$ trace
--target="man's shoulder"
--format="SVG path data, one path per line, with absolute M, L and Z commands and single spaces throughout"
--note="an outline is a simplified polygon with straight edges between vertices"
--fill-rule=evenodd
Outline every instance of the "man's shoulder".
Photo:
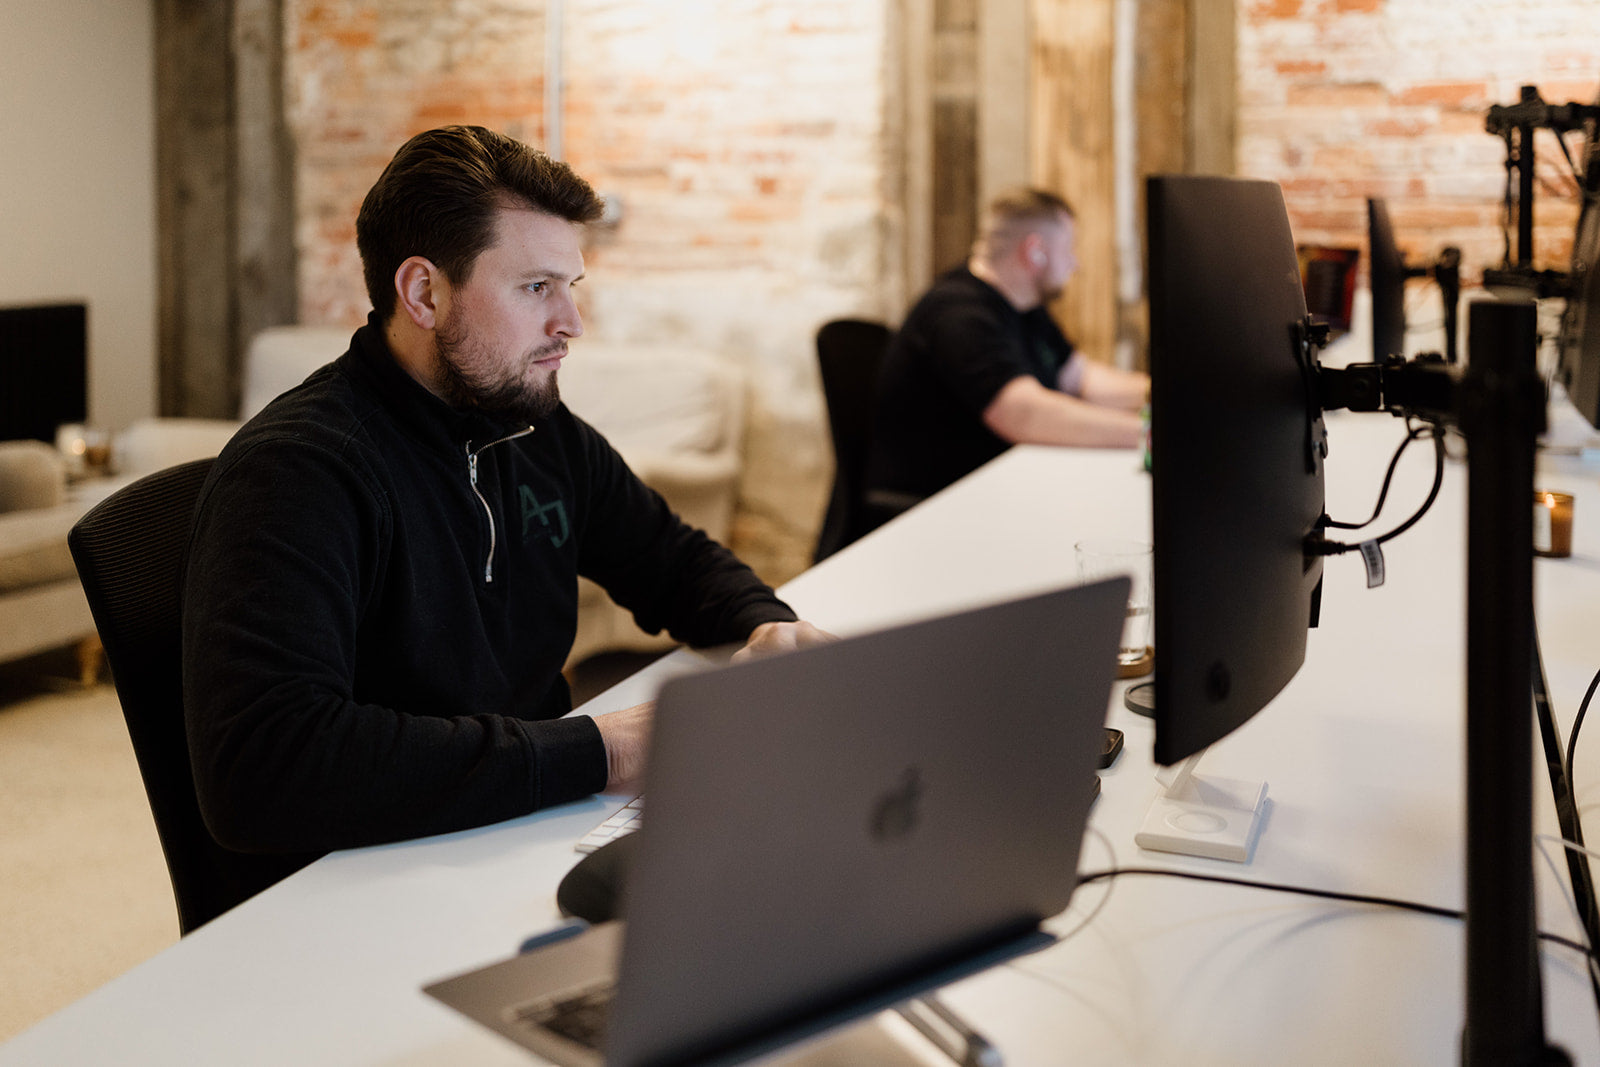
M 996 290 L 963 266 L 940 275 L 913 307 L 907 318 L 907 323 L 959 320 L 995 320 L 1003 316 L 1008 305 Z
M 231 444 L 259 444 L 281 440 L 325 443 L 345 439 L 372 421 L 380 406 L 360 392 L 341 367 L 338 360 L 317 370 L 303 382 L 276 397 L 242 427 Z
M 219 454 L 215 476 L 243 485 L 281 486 L 287 477 L 307 482 L 347 483 L 351 479 L 376 493 L 389 480 L 382 472 L 398 443 L 398 431 L 382 405 L 362 391 L 336 361 L 315 372 L 302 383 L 276 397 L 238 431 Z
M 900 348 L 914 351 L 931 350 L 964 352 L 1010 332 L 1014 327 L 1014 315 L 1008 315 L 1009 306 L 995 290 L 963 267 L 943 274 L 909 311 L 897 332 L 896 339 Z
M 991 287 L 963 265 L 947 271 L 937 277 L 927 291 L 926 297 L 934 297 L 952 300 L 984 300 L 993 291 Z

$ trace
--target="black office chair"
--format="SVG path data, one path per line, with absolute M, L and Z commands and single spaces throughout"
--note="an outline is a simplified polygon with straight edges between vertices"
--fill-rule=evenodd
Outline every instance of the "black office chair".
M 850 544 L 915 502 L 914 498 L 890 498 L 881 493 L 870 493 L 866 487 L 866 467 L 875 407 L 878 378 L 893 334 L 883 323 L 854 319 L 840 319 L 825 323 L 816 334 L 816 346 L 836 465 L 831 495 L 812 561 L 818 562 Z
M 96 506 L 72 528 L 67 539 L 111 670 L 171 878 L 183 935 L 303 866 L 305 858 L 246 855 L 221 848 L 204 825 L 195 792 L 183 717 L 180 618 L 182 565 L 199 491 L 213 461 L 208 458 L 169 468 L 135 481 Z

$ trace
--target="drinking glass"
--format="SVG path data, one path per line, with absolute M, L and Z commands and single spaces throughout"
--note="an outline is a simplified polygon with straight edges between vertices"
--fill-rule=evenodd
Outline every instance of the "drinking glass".
M 1145 659 L 1149 653 L 1148 645 L 1150 633 L 1152 604 L 1152 547 L 1148 542 L 1117 539 L 1094 539 L 1077 542 L 1075 546 L 1079 578 L 1085 582 L 1117 576 L 1127 576 L 1131 581 L 1130 595 L 1118 653 L 1118 667 L 1129 667 Z

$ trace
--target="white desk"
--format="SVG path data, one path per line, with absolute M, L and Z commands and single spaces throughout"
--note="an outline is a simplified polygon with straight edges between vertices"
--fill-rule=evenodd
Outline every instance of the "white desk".
M 423 996 L 422 983 L 508 955 L 523 937 L 554 924 L 554 887 L 576 859 L 571 843 L 622 799 L 601 797 L 473 832 L 328 856 L 0 1048 L 0 1064 L 528 1064 L 527 1055 Z M 952 987 L 946 999 L 993 1037 L 1012 1065 L 1457 1063 L 1463 983 L 1463 930 L 1455 921 L 1167 878 L 1131 876 L 1084 886 L 1054 928 L 1070 935 L 1055 948 Z M 1321 629 L 1312 633 L 1306 667 L 1271 707 L 1207 755 L 1207 770 L 1270 782 L 1267 827 L 1249 866 L 1167 857 L 1137 849 L 1131 838 L 1153 794 L 1150 724 L 1113 704 L 1110 720 L 1127 732 L 1126 752 L 1105 778 L 1081 866 L 1161 866 L 1459 905 L 1463 896 L 1463 469 L 1454 465 L 1433 513 L 1388 548 L 1388 585 L 1369 592 L 1355 557 L 1328 561 Z M 1085 536 L 1146 534 L 1149 488 L 1131 453 L 1020 448 L 784 587 L 801 615 L 842 634 L 1075 581 L 1072 542 Z M 1538 563 L 1539 609 L 1555 707 L 1565 729 L 1599 660 L 1600 472 L 1575 465 L 1550 483 L 1579 493 L 1573 559 Z M 1341 416 L 1330 421 L 1329 509 L 1337 519 L 1366 518 L 1401 425 L 1386 416 Z M 1582 1064 L 1600 1064 L 1597 1012 L 1577 954 L 1558 947 L 1544 952 L 1547 1029 Z M 800 1057 L 816 1063 L 929 1062 L 913 1038 L 897 1053 L 898 1020 L 884 1016 Z M 1404 518 L 1424 496 L 1431 471 L 1427 448 L 1414 446 L 1396 481 L 1383 530 Z M 590 710 L 607 710 L 647 698 L 664 673 L 693 668 L 696 657 L 681 652 L 593 701 Z M 1577 930 L 1548 871 L 1541 876 L 1541 924 L 1569 935 Z M 1579 754 L 1581 797 L 1592 807 L 1600 796 L 1600 739 Z M 1535 778 L 1543 829 L 1555 827 L 1541 767 Z

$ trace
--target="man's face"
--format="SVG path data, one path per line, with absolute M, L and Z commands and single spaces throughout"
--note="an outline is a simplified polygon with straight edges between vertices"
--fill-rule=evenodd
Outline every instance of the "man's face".
M 497 212 L 494 242 L 477 257 L 464 283 L 448 286 L 447 300 L 435 329 L 436 370 L 444 399 L 455 407 L 475 409 L 509 422 L 526 423 L 550 415 L 558 402 L 557 374 L 569 340 L 582 335 L 582 324 L 573 297 L 573 285 L 584 273 L 577 226 L 561 218 L 533 210 L 506 207 Z
M 1038 280 L 1042 301 L 1048 303 L 1058 298 L 1077 269 L 1078 263 L 1075 252 L 1075 224 L 1072 218 L 1063 214 L 1056 223 L 1045 226 L 1039 231 L 1045 253 L 1038 275 Z

